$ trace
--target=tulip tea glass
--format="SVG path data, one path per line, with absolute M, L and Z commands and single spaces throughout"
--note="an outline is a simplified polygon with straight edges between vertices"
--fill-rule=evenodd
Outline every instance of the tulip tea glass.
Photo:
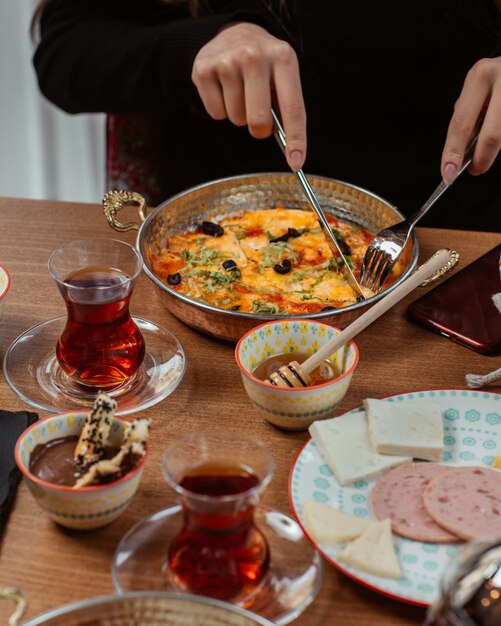
M 56 355 L 61 369 L 76 383 L 85 387 L 104 389 L 113 389 L 132 378 L 142 363 L 145 353 L 143 335 L 129 314 L 129 304 L 135 284 L 142 268 L 141 257 L 131 245 L 117 240 L 100 238 L 74 240 L 51 253 L 48 264 L 49 271 L 65 301 L 67 312 L 66 324 L 57 342 Z
M 182 528 L 169 544 L 166 568 L 166 574 L 177 589 L 245 605 L 265 581 L 270 561 L 270 551 L 266 538 L 254 521 L 254 509 L 273 474 L 274 462 L 271 453 L 265 445 L 251 437 L 226 431 L 222 433 L 194 433 L 181 438 L 165 451 L 162 461 L 162 469 L 167 482 L 176 492 L 182 506 Z
M 499 626 L 501 622 L 501 537 L 492 536 L 485 539 L 467 543 L 454 556 L 442 575 L 440 589 L 440 596 L 436 603 L 429 609 L 423 626 Z

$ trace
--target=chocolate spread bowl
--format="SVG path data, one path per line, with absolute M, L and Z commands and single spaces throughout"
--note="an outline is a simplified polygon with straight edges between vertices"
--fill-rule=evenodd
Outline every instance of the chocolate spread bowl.
M 247 210 L 271 209 L 277 206 L 288 209 L 309 210 L 308 203 L 294 175 L 286 173 L 260 173 L 216 180 L 192 188 L 174 196 L 161 204 L 147 216 L 145 202 L 140 194 L 125 191 L 109 192 L 103 199 L 104 212 L 111 226 L 117 230 L 139 229 L 136 245 L 144 264 L 144 271 L 155 285 L 165 307 L 185 324 L 214 337 L 235 342 L 248 330 L 268 320 L 281 319 L 317 319 L 343 329 L 369 307 L 407 278 L 416 265 L 419 252 L 418 240 L 413 232 L 401 256 L 402 273 L 391 286 L 365 301 L 338 309 L 300 315 L 247 313 L 222 309 L 195 300 L 179 293 L 161 280 L 155 273 L 150 262 L 150 257 L 165 248 L 167 239 L 175 234 L 188 231 L 204 220 L 213 221 Z M 340 181 L 324 177 L 308 176 L 309 180 L 324 211 L 338 218 L 364 228 L 373 233 L 402 220 L 403 216 L 395 207 L 380 197 L 362 188 Z M 116 220 L 116 213 L 131 202 L 138 204 L 142 225 L 132 222 L 123 224 Z
M 80 487 L 74 487 L 45 480 L 50 473 L 42 474 L 43 478 L 33 473 L 30 463 L 37 448 L 55 440 L 75 438 L 79 437 L 87 416 L 87 412 L 69 412 L 50 416 L 36 422 L 25 430 L 19 437 L 15 447 L 14 454 L 17 466 L 23 475 L 30 491 L 37 503 L 53 521 L 64 527 L 81 530 L 88 530 L 98 528 L 115 520 L 127 507 L 138 489 L 148 453 L 143 458 L 136 467 L 120 478 L 107 483 Z M 128 421 L 115 416 L 112 420 L 109 437 L 109 445 L 113 448 L 119 448 Z

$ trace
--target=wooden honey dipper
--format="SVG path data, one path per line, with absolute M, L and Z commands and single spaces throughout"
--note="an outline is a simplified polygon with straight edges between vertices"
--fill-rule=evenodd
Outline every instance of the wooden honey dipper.
M 442 249 L 437 252 L 405 280 L 383 298 L 378 301 L 369 309 L 331 340 L 301 364 L 296 361 L 292 361 L 287 365 L 281 366 L 277 371 L 272 373 L 265 381 L 275 386 L 286 387 L 305 387 L 311 384 L 311 378 L 309 374 L 339 349 L 419 285 L 425 282 L 430 282 L 441 276 L 455 266 L 459 259 L 458 253 L 449 249 Z

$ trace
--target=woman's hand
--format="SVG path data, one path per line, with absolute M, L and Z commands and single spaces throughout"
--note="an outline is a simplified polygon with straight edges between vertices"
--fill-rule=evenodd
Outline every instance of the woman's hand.
M 273 95 L 276 97 L 287 141 L 287 160 L 291 168 L 296 171 L 303 166 L 306 154 L 306 115 L 302 92 L 297 55 L 288 42 L 275 38 L 259 25 L 241 22 L 228 25 L 201 49 L 195 59 L 192 70 L 192 79 L 209 114 L 216 120 L 228 119 L 237 126 L 247 125 L 252 136 L 259 138 L 267 137 L 274 131 L 271 111 Z
M 450 122 L 441 162 L 441 171 L 443 179 L 449 184 L 453 182 L 462 163 L 466 147 L 476 131 L 479 120 L 483 120 L 478 140 L 474 152 L 473 159 L 468 171 L 475 176 L 486 172 L 490 168 L 501 148 L 501 57 L 492 59 L 481 59 L 471 68 L 467 75 L 460 95 L 456 103 L 453 115 Z

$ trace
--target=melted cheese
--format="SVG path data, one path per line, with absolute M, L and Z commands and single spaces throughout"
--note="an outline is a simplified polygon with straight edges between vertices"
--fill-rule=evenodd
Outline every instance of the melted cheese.
M 173 289 L 192 298 L 220 308 L 266 314 L 304 314 L 318 312 L 327 307 L 341 307 L 356 303 L 356 297 L 343 273 L 341 260 L 333 258 L 315 215 L 310 211 L 278 208 L 243 212 L 217 221 L 225 232 L 220 236 L 212 236 L 204 233 L 201 226 L 188 232 L 175 234 L 167 240 L 165 248 L 156 254 L 150 253 L 148 261 L 153 272 Z M 371 235 L 363 229 L 328 216 L 330 224 L 352 253 L 348 255 L 356 276 Z M 167 279 L 173 274 L 180 274 L 174 281 Z M 228 267 L 230 260 L 237 266 L 233 269 Z

